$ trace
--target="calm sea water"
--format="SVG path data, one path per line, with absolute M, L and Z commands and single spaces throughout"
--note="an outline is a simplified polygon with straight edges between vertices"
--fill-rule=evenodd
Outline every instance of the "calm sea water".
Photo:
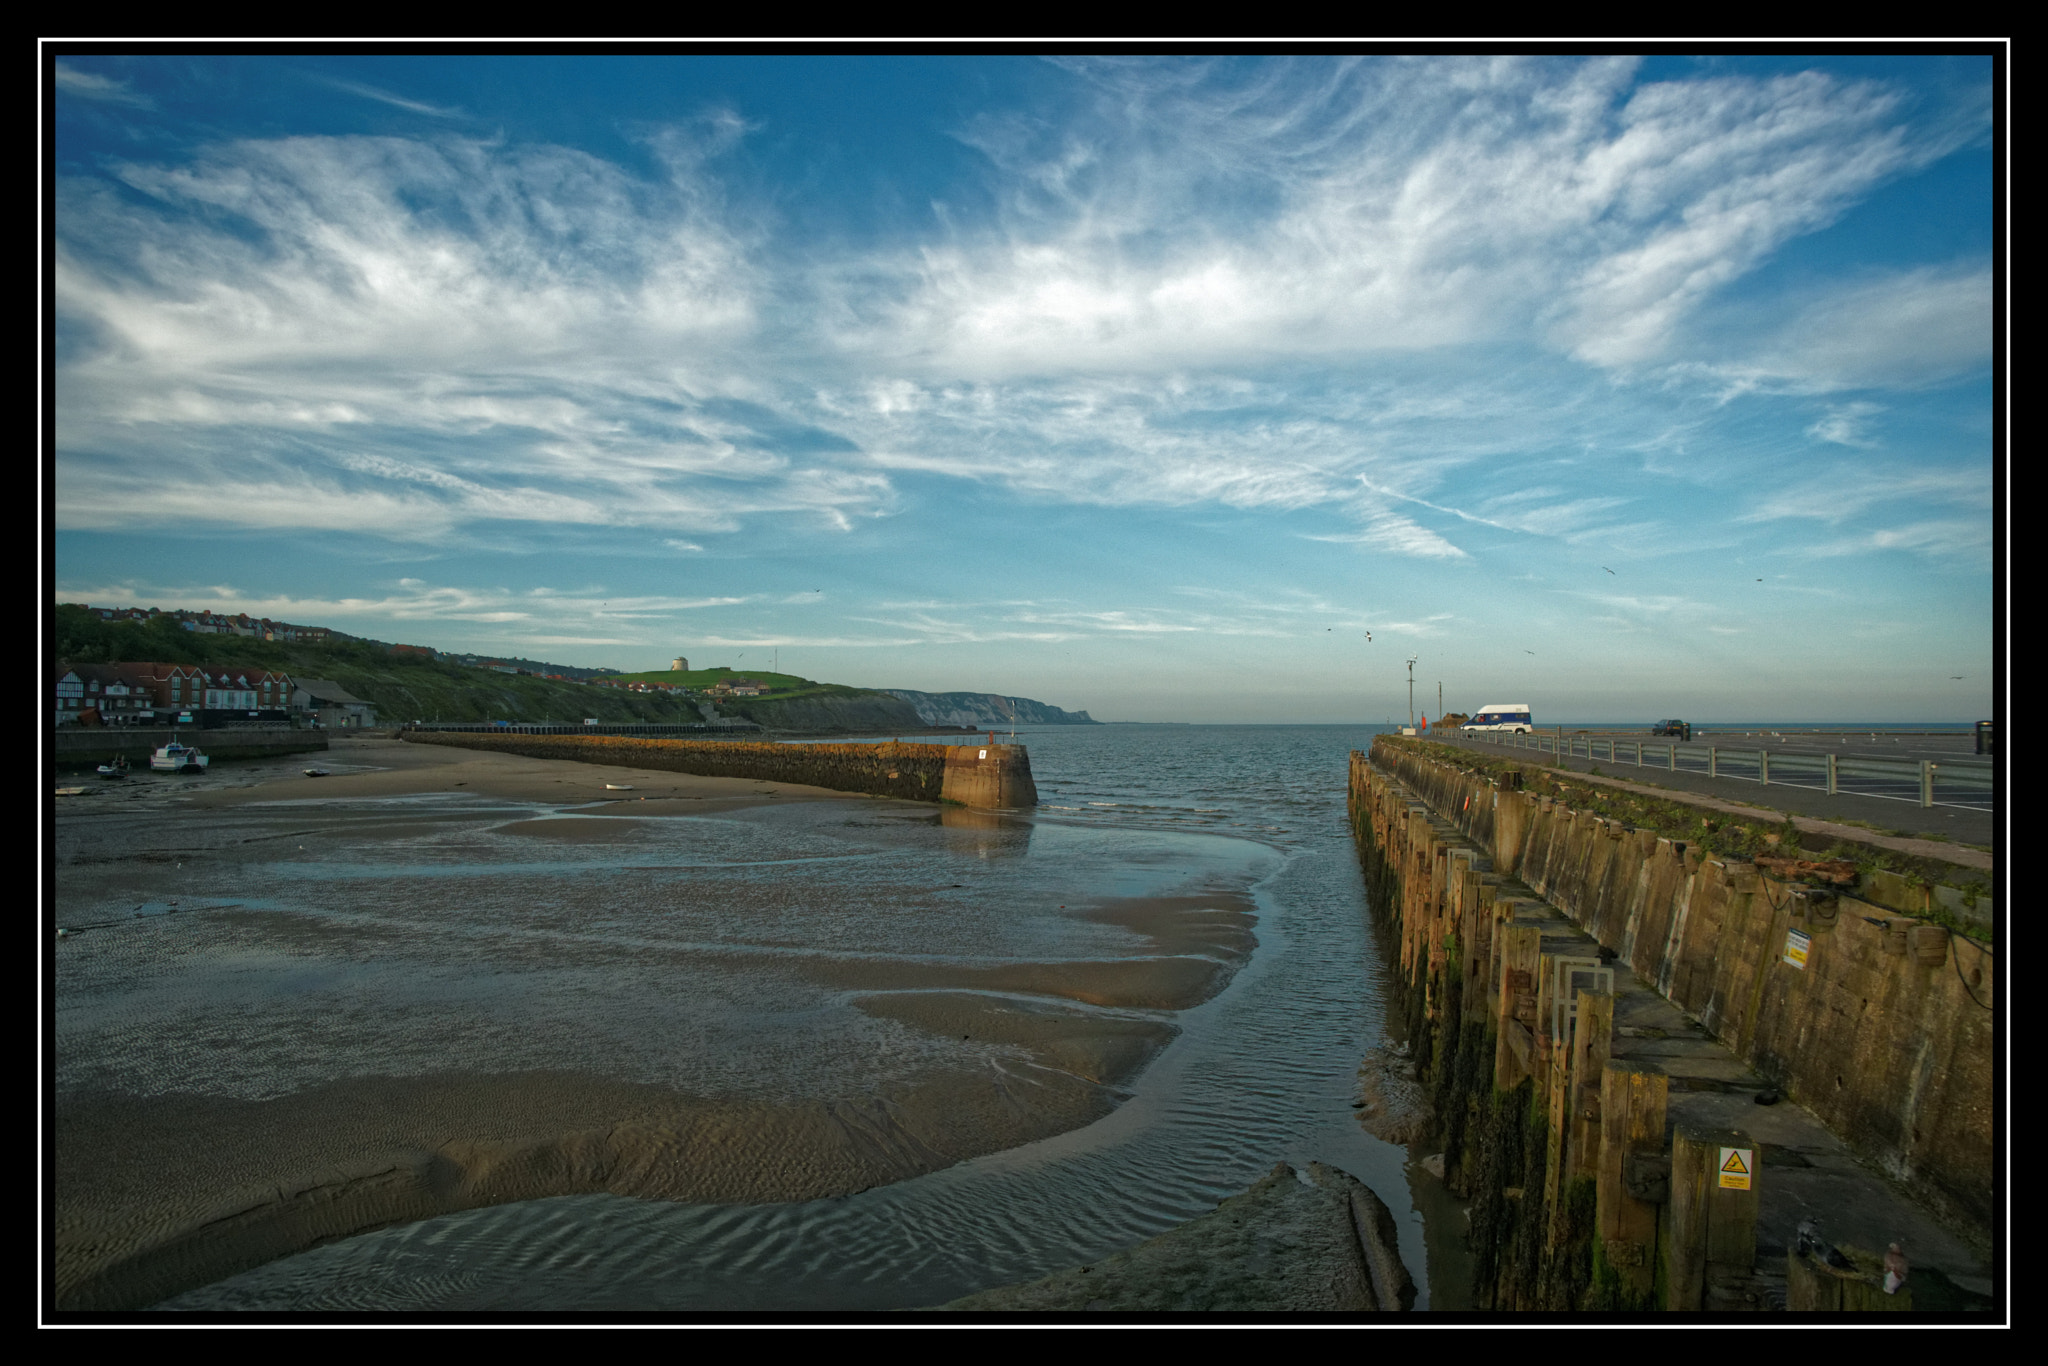
M 1359 1057 L 1382 1039 L 1384 972 L 1370 930 L 1359 868 L 1345 823 L 1346 760 L 1382 727 L 1108 726 L 1023 729 L 1043 804 L 1028 818 L 1049 835 L 1056 826 L 1123 832 L 1129 840 L 1032 840 L 1049 876 L 1073 879 L 1075 850 L 1097 848 L 1105 886 L 1117 880 L 1116 858 L 1174 849 L 1189 833 L 1232 842 L 1258 872 L 1258 950 L 1222 994 L 1177 1018 L 1182 1034 L 1135 1082 L 1132 1097 L 1108 1117 L 1077 1131 L 849 1197 L 793 1204 L 714 1207 L 581 1195 L 495 1206 L 375 1232 L 300 1254 L 176 1298 L 162 1307 L 183 1310 L 440 1310 L 556 1313 L 858 1311 L 926 1306 L 1100 1258 L 1210 1209 L 1281 1162 L 1322 1161 L 1357 1174 L 1390 1205 L 1402 1227 L 1402 1255 L 1423 1289 L 1419 1307 L 1453 1307 L 1461 1296 L 1447 1284 L 1432 1298 L 1422 1209 L 1429 1210 L 1435 1244 L 1454 1215 L 1423 1176 L 1411 1194 L 1411 1154 L 1362 1132 L 1351 1107 Z

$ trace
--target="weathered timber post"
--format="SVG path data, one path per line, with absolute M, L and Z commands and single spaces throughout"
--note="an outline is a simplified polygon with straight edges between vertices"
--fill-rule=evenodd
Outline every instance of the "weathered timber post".
M 1754 1271 L 1760 1149 L 1743 1131 L 1688 1128 L 1680 1128 L 1673 1141 L 1670 1175 L 1670 1216 L 1666 1223 L 1668 1276 L 1666 1309 L 1682 1311 L 1756 1309 L 1757 1301 L 1744 1298 Z
M 1534 1100 L 1548 1114 L 1560 1042 L 1551 1036 L 1556 1012 L 1554 999 L 1557 981 L 1556 960 L 1559 954 L 1539 954 L 1537 977 L 1535 1012 L 1532 1027 L 1535 1045 L 1531 1069 L 1536 1080 Z
M 1660 1205 L 1667 1197 L 1664 1137 L 1668 1079 L 1660 1067 L 1610 1059 L 1602 1068 L 1601 1145 L 1597 1183 L 1597 1250 L 1613 1280 L 1614 1307 L 1627 1309 L 1652 1307 Z
M 1889 1295 L 1883 1289 L 1884 1272 L 1881 1259 L 1857 1249 L 1837 1249 L 1851 1265 L 1839 1268 L 1829 1264 L 1822 1255 L 1793 1246 L 1788 1251 L 1787 1309 L 1792 1312 L 1896 1312 L 1913 1310 L 1912 1284 L 1910 1278 Z
M 1541 1067 L 1539 1073 L 1538 1096 L 1546 1117 L 1547 1135 L 1543 1192 L 1544 1208 L 1549 1211 L 1548 1246 L 1555 1247 L 1563 1229 L 1560 1221 L 1565 1139 L 1569 1125 L 1569 1070 L 1572 1047 L 1569 1029 L 1563 1037 L 1556 1034 L 1557 955 L 1543 955 L 1541 971 L 1542 979 L 1538 1010 Z
M 1505 876 L 1513 876 L 1520 866 L 1523 842 L 1529 821 L 1530 799 L 1527 793 L 1518 787 L 1504 786 L 1497 791 L 1494 825 L 1493 863 L 1495 871 Z
M 1595 1175 L 1600 1164 L 1602 1072 L 1611 1054 L 1615 999 L 1611 993 L 1580 990 L 1577 995 L 1577 1019 L 1567 1086 L 1571 1114 L 1566 1145 L 1566 1180 Z
M 1498 1035 L 1494 1068 L 1496 1089 L 1510 1092 L 1531 1075 L 1536 1059 L 1535 1027 L 1537 976 L 1540 966 L 1541 928 L 1510 924 L 1502 929 L 1503 950 L 1500 961 Z
M 1461 987 L 1460 1015 L 1463 1024 L 1475 1023 L 1484 1007 L 1487 970 L 1490 964 L 1491 919 L 1494 895 L 1493 888 L 1475 877 L 1475 882 L 1461 912 L 1459 924 Z

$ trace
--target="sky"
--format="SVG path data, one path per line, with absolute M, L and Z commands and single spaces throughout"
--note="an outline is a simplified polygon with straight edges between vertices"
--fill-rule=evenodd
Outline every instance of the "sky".
M 1994 59 L 1984 54 L 1252 56 L 386 54 L 111 55 L 46 47 L 49 601 L 243 611 L 387 640 L 624 669 L 750 665 L 860 686 L 1009 692 L 1112 720 L 1382 722 L 1417 712 L 1528 702 L 1539 719 L 1961 721 L 1991 715 L 2004 466 L 1994 332 L 2005 287 Z

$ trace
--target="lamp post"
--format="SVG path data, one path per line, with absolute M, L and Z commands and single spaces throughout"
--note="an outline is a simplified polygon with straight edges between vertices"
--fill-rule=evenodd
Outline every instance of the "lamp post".
M 1414 726 L 1413 683 L 1413 667 L 1419 657 L 1412 656 L 1407 659 L 1409 698 L 1410 704 L 1408 725 L 1411 730 Z

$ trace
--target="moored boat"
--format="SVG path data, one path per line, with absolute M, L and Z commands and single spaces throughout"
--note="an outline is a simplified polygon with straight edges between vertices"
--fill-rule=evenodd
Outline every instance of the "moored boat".
M 175 740 L 155 750 L 151 759 L 151 770 L 162 772 L 196 773 L 205 771 L 209 758 L 195 748 L 181 744 Z
M 106 779 L 121 779 L 127 777 L 129 772 L 129 765 L 125 756 L 116 755 L 107 763 L 98 766 L 97 771 L 98 775 Z

